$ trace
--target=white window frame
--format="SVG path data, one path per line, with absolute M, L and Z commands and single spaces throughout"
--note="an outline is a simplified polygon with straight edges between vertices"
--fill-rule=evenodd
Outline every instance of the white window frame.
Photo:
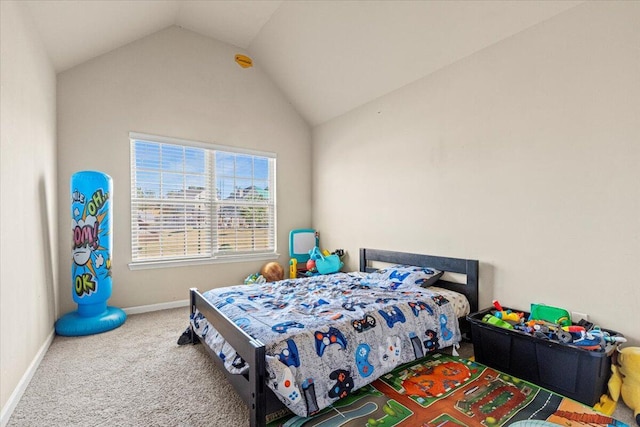
M 277 216 L 276 193 L 276 154 L 274 153 L 175 138 L 134 132 L 129 132 L 131 163 L 130 164 L 131 182 L 130 189 L 131 216 L 130 220 L 131 230 L 131 255 L 132 259 L 128 266 L 132 270 L 205 264 L 254 261 L 259 260 L 273 260 L 278 258 L 277 247 Z M 210 239 L 207 243 L 210 247 L 211 255 L 181 256 L 174 258 L 148 259 L 134 259 L 134 247 L 138 243 L 136 239 L 137 215 L 136 207 L 142 199 L 136 197 L 136 170 L 135 147 L 135 141 L 197 148 L 206 150 L 211 160 L 208 177 L 207 186 L 209 197 L 204 204 L 209 204 L 210 226 Z M 266 206 L 273 210 L 272 223 L 269 240 L 273 242 L 272 250 L 226 253 L 215 250 L 219 230 L 217 208 L 230 203 L 215 197 L 218 193 L 216 185 L 215 154 L 217 152 L 263 157 L 269 159 L 269 189 L 270 197 Z

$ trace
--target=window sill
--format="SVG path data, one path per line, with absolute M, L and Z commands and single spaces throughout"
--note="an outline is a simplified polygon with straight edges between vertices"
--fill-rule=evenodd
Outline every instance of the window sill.
M 211 258 L 195 259 L 173 260 L 148 261 L 134 262 L 129 263 L 128 266 L 130 270 L 141 270 L 161 268 L 169 268 L 213 264 L 219 264 L 245 262 L 278 260 L 279 256 L 279 253 L 266 253 L 264 254 L 248 254 Z

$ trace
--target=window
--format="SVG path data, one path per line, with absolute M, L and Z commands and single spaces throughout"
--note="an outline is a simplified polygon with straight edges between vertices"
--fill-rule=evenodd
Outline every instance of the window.
M 165 264 L 170 261 L 187 263 L 195 261 L 228 260 L 254 258 L 274 258 L 276 249 L 275 192 L 275 155 L 271 154 L 163 137 L 131 133 L 131 188 L 132 266 L 144 264 Z

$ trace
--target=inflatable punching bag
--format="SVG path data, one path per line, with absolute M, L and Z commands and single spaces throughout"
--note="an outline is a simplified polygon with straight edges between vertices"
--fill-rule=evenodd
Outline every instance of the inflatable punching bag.
M 55 328 L 58 335 L 77 336 L 95 334 L 115 329 L 124 323 L 126 315 L 122 309 L 107 306 L 107 301 L 112 293 L 111 263 L 112 259 L 112 178 L 105 174 L 95 171 L 82 171 L 74 174 L 71 179 L 72 255 L 71 277 L 72 281 L 72 295 L 74 302 L 78 304 L 78 309 L 61 317 L 56 323 Z

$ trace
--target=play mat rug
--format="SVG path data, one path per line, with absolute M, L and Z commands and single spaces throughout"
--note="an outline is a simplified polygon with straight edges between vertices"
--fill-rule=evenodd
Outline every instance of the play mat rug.
M 267 426 L 306 427 L 314 426 L 331 427 L 337 426 L 382 427 L 400 426 L 405 427 L 505 426 L 534 427 L 562 425 L 568 427 L 591 426 L 628 426 L 624 423 L 595 411 L 587 406 L 472 361 L 438 353 L 434 353 L 427 357 L 398 368 L 367 386 L 352 393 L 314 416 L 306 418 L 289 415 L 271 422 Z

